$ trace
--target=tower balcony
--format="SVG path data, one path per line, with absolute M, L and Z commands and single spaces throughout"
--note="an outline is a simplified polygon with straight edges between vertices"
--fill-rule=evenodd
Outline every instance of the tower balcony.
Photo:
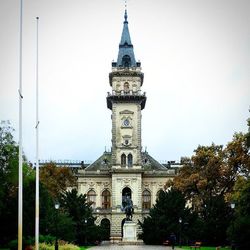
M 139 103 L 141 106 L 141 110 L 143 110 L 145 106 L 146 102 L 146 92 L 136 91 L 128 90 L 130 91 L 123 91 L 125 90 L 117 91 L 113 90 L 112 93 L 108 92 L 107 95 L 107 107 L 112 110 L 112 104 L 115 103 Z
M 136 63 L 136 67 L 121 67 L 123 66 L 118 67 L 116 62 L 112 62 L 112 72 L 133 72 L 131 71 L 141 72 L 141 63 L 139 62 Z
M 146 92 L 142 92 L 141 90 L 136 91 L 130 90 L 126 91 L 122 90 L 118 91 L 117 90 L 113 90 L 112 93 L 108 92 L 108 96 L 128 96 L 132 95 L 137 96 L 146 96 Z

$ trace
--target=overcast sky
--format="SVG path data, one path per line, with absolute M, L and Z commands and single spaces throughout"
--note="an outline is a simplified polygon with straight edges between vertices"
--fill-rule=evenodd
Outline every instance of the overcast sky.
M 142 70 L 145 74 L 143 88 L 147 95 L 146 107 L 142 112 L 142 144 L 154 158 L 160 161 L 167 160 L 179 160 L 181 156 L 191 156 L 197 145 L 225 144 L 232 139 L 234 132 L 246 132 L 249 115 L 250 93 L 250 0 L 128 0 L 128 17 L 130 33 L 136 58 L 142 62 Z M 59 160 L 77 160 L 94 161 L 106 149 L 111 150 L 111 112 L 106 105 L 107 92 L 111 90 L 108 77 L 112 60 L 117 60 L 118 50 L 123 24 L 124 8 L 124 0 L 23 0 L 24 7 L 23 42 L 23 151 L 30 161 L 35 161 L 35 108 L 36 16 L 40 16 L 39 29 L 40 145 L 40 159 Z M 19 0 L 0 0 L 0 120 L 9 120 L 16 130 L 15 136 L 18 140 L 18 112 L 19 4 Z

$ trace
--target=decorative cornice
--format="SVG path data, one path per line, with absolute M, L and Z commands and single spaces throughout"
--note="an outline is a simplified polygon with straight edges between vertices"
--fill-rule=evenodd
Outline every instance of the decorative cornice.
M 113 95 L 109 95 L 107 98 L 107 107 L 112 110 L 113 103 L 139 103 L 141 106 L 141 110 L 143 110 L 145 106 L 146 100 L 146 96 L 144 95 Z
M 145 171 L 142 169 L 126 168 L 121 168 L 117 169 L 110 169 L 109 171 L 111 174 L 118 173 L 135 174 L 141 174 Z
M 112 86 L 112 81 L 113 77 L 120 77 L 125 76 L 140 77 L 141 79 L 141 86 L 143 85 L 144 73 L 140 72 L 141 71 L 129 70 L 120 70 L 118 71 L 114 71 L 110 73 L 109 74 L 109 78 L 110 86 Z

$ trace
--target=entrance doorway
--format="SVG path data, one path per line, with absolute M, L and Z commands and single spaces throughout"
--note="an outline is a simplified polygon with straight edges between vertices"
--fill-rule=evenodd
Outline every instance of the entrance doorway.
M 109 240 L 110 238 L 110 221 L 106 218 L 105 218 L 101 220 L 101 226 L 103 230 L 103 234 L 102 237 L 103 235 L 103 240 Z

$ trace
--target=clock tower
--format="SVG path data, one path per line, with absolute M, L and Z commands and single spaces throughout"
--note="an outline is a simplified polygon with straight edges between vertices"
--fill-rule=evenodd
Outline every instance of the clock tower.
M 141 90 L 143 83 L 144 76 L 141 70 L 141 63 L 135 60 L 134 49 L 129 32 L 127 11 L 125 10 L 122 33 L 116 62 L 112 62 L 112 70 L 109 75 L 109 82 L 112 89 L 107 97 L 107 106 L 112 112 L 111 118 L 112 122 L 112 148 L 111 152 L 105 151 L 97 160 L 85 167 L 77 171 L 78 183 L 78 189 L 80 193 L 87 195 L 87 200 L 91 205 L 94 213 L 97 217 L 96 223 L 110 226 L 110 235 L 106 238 L 114 241 L 119 241 L 123 240 L 123 226 L 125 222 L 124 203 L 124 198 L 129 196 L 133 203 L 134 212 L 132 222 L 142 221 L 149 214 L 149 210 L 154 204 L 160 192 L 164 187 L 167 180 L 172 179 L 175 175 L 175 170 L 171 168 L 169 164 L 165 166 L 161 164 L 156 160 L 146 151 L 142 151 L 141 125 L 142 111 L 145 107 L 146 101 L 146 95 Z M 137 232 L 139 234 L 141 229 L 138 225 Z
M 143 74 L 141 71 L 141 63 L 136 61 L 133 48 L 130 37 L 127 18 L 127 11 L 125 10 L 122 35 L 119 47 L 117 62 L 112 62 L 112 71 L 109 75 L 109 81 L 112 88 L 112 93 L 108 93 L 107 100 L 107 107 L 112 110 L 112 168 L 116 169 L 123 168 L 131 169 L 141 168 L 141 111 L 145 108 L 146 98 L 145 93 L 141 93 L 141 87 L 143 83 Z
M 128 196 L 132 199 L 134 210 L 134 217 L 135 221 L 141 219 L 142 207 L 141 197 L 142 181 L 142 167 L 141 124 L 141 111 L 145 108 L 146 98 L 145 93 L 141 93 L 141 87 L 143 83 L 143 74 L 141 71 L 141 63 L 136 61 L 133 48 L 130 37 L 127 18 L 127 11 L 125 11 L 122 34 L 118 53 L 117 62 L 112 62 L 112 71 L 109 75 L 109 81 L 113 91 L 107 95 L 107 106 L 112 112 L 112 141 L 111 164 L 112 198 L 112 216 L 111 220 L 113 225 L 111 228 L 111 236 L 119 235 L 123 236 L 124 211 L 122 211 L 122 202 L 124 197 Z

